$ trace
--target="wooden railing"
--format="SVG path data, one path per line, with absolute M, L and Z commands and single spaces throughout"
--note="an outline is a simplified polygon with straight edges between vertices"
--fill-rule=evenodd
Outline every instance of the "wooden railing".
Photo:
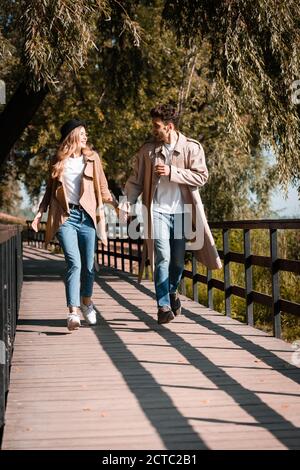
M 184 271 L 184 276 L 191 279 L 193 283 L 193 292 L 194 300 L 198 300 L 198 289 L 197 285 L 199 282 L 207 285 L 207 289 L 208 307 L 213 309 L 213 287 L 224 292 L 225 304 L 225 314 L 231 317 L 231 299 L 232 295 L 242 298 L 246 300 L 246 316 L 248 325 L 253 325 L 253 305 L 255 302 L 259 304 L 268 306 L 272 309 L 273 327 L 273 333 L 277 338 L 281 337 L 281 324 L 280 313 L 284 312 L 300 316 L 300 304 L 280 298 L 280 294 L 279 271 L 285 271 L 300 275 L 300 261 L 283 259 L 278 257 L 277 231 L 280 230 L 300 229 L 300 220 L 296 219 L 290 220 L 265 220 L 243 221 L 213 222 L 209 224 L 212 229 L 221 229 L 223 233 L 223 250 L 219 250 L 219 255 L 223 262 L 224 278 L 224 282 L 213 278 L 211 270 L 207 270 L 206 276 L 197 273 L 197 265 L 194 256 L 192 259 L 192 271 Z M 256 229 L 267 229 L 269 233 L 270 256 L 265 256 L 253 255 L 251 252 L 250 231 Z M 271 271 L 272 292 L 272 296 L 261 293 L 253 290 L 253 282 L 252 267 L 257 266 L 267 268 Z M 236 285 L 232 285 L 230 279 L 230 262 L 240 263 L 244 265 L 245 278 L 245 288 Z M 237 253 L 229 250 L 229 246 L 230 230 L 239 229 L 243 230 L 243 239 L 244 249 L 243 253 Z
M 198 284 L 203 282 L 207 287 L 207 304 L 209 308 L 214 309 L 213 294 L 213 289 L 224 291 L 225 309 L 225 314 L 231 317 L 231 300 L 233 295 L 245 299 L 246 303 L 246 320 L 249 325 L 254 325 L 253 312 L 254 303 L 256 303 L 270 307 L 272 311 L 273 325 L 273 335 L 281 338 L 281 312 L 300 316 L 300 304 L 281 298 L 280 293 L 279 272 L 284 271 L 300 275 L 300 261 L 283 259 L 278 257 L 277 230 L 300 229 L 300 219 L 281 220 L 228 221 L 222 222 L 213 222 L 209 224 L 212 229 L 222 230 L 222 250 L 218 250 L 223 263 L 224 281 L 214 278 L 212 270 L 207 270 L 207 275 L 199 274 L 197 267 L 197 262 L 192 251 L 191 256 L 192 270 L 184 269 L 183 278 L 191 278 L 193 287 L 193 299 L 198 302 L 199 298 Z M 140 237 L 138 240 L 117 236 L 108 240 L 108 246 L 99 243 L 97 252 L 98 260 L 101 264 L 131 272 L 137 273 L 141 262 L 141 248 L 143 241 Z M 272 296 L 253 290 L 253 280 L 252 269 L 254 265 L 269 269 L 271 274 Z M 269 256 L 261 256 L 252 254 L 250 236 L 251 230 L 269 230 L 269 238 L 270 252 Z M 230 263 L 238 263 L 244 266 L 245 287 L 232 284 L 230 278 Z M 243 230 L 243 253 L 230 251 L 230 230 Z M 30 221 L 28 221 L 28 243 L 38 244 L 42 247 L 44 230 L 36 234 L 30 229 Z M 182 286 L 183 294 L 185 285 L 183 281 Z M 59 245 L 54 239 L 53 244 Z
M 5 411 L 6 398 L 9 387 L 10 366 L 12 357 L 15 333 L 20 301 L 21 290 L 23 278 L 22 259 L 22 249 L 21 236 L 22 226 L 14 225 L 6 225 L 0 224 L 0 286 L 1 290 L 0 311 L 0 430 L 3 428 Z

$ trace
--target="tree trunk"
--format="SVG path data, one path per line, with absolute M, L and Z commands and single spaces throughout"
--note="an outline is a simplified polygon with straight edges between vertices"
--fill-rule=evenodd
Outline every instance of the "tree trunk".
M 0 166 L 2 166 L 14 145 L 21 136 L 24 130 L 30 122 L 44 99 L 49 90 L 47 86 L 37 92 L 31 90 L 27 90 L 24 82 L 22 82 L 17 89 L 0 116 L 0 133 L 1 137 L 0 142 Z

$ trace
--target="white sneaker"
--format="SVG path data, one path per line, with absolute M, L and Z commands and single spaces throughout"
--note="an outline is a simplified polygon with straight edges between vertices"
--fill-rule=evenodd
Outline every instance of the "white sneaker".
M 72 331 L 73 330 L 78 329 L 81 325 L 80 319 L 80 315 L 72 312 L 73 313 L 69 313 L 67 319 L 67 326 L 68 330 Z
M 88 304 L 88 306 L 81 303 L 81 311 L 86 321 L 89 325 L 95 325 L 97 322 L 96 315 L 96 311 L 94 310 L 94 306 L 92 302 L 89 306 Z

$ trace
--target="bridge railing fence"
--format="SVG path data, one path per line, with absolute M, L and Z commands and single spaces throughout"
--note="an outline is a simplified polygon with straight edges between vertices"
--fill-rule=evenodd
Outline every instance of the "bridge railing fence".
M 0 224 L 0 285 L 1 289 L 0 308 L 0 429 L 3 430 L 6 403 L 6 399 L 9 387 L 10 369 L 14 345 L 15 334 L 20 302 L 21 290 L 23 279 L 22 248 L 22 240 L 21 235 L 22 229 L 22 225 L 12 225 Z
M 280 273 L 284 271 L 300 275 L 300 260 L 281 259 L 278 254 L 278 230 L 300 230 L 300 219 L 287 219 L 285 220 L 262 220 L 211 222 L 209 224 L 212 229 L 222 230 L 222 249 L 217 250 L 223 263 L 223 280 L 218 279 L 213 276 L 214 272 L 206 269 L 206 274 L 201 274 L 198 269 L 198 264 L 192 251 L 188 256 L 191 260 L 191 269 L 184 269 L 183 278 L 181 284 L 182 292 L 185 293 L 185 279 L 192 279 L 192 294 L 195 301 L 199 302 L 199 283 L 206 285 L 207 293 L 207 307 L 214 309 L 214 289 L 224 292 L 225 314 L 230 317 L 232 313 L 232 295 L 246 300 L 246 320 L 249 325 L 254 325 L 254 303 L 267 306 L 272 310 L 273 333 L 275 337 L 281 338 L 281 311 L 300 317 L 300 304 L 285 299 L 280 296 Z M 112 227 L 113 232 L 108 238 L 107 247 L 98 241 L 97 257 L 100 264 L 123 270 L 132 273 L 138 273 L 142 257 L 142 249 L 143 241 L 141 237 L 135 240 L 131 239 L 127 234 L 122 232 L 122 227 L 117 224 Z M 256 266 L 267 268 L 271 275 L 272 294 L 268 295 L 253 289 L 253 269 Z M 269 256 L 256 255 L 252 253 L 251 244 L 251 234 L 252 230 L 268 230 L 269 236 Z M 41 225 L 41 231 L 36 234 L 30 227 L 31 221 L 27 221 L 28 228 L 27 233 L 27 239 L 29 244 L 37 246 L 43 246 L 44 241 L 45 225 Z M 235 252 L 230 250 L 230 234 L 232 230 L 243 230 L 243 252 Z M 231 263 L 237 263 L 244 266 L 244 287 L 231 283 Z M 146 278 L 150 278 L 149 260 L 146 260 Z M 58 242 L 53 239 L 52 245 L 57 248 Z

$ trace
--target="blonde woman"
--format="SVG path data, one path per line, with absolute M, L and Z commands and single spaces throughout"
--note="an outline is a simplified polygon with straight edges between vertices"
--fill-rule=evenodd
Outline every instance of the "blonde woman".
M 61 127 L 61 138 L 57 152 L 51 166 L 51 170 L 45 194 L 39 206 L 39 210 L 32 223 L 32 228 L 37 232 L 43 214 L 49 208 L 45 238 L 46 246 L 56 233 L 64 254 L 66 263 L 66 272 L 65 281 L 67 305 L 69 309 L 67 320 L 67 329 L 72 330 L 80 328 L 80 309 L 88 325 L 96 325 L 96 313 L 91 299 L 92 295 L 94 278 L 94 258 L 96 238 L 96 227 L 102 229 L 100 237 L 105 245 L 106 241 L 103 201 L 115 205 L 109 189 L 99 156 L 87 143 L 87 136 L 84 122 L 72 118 Z

